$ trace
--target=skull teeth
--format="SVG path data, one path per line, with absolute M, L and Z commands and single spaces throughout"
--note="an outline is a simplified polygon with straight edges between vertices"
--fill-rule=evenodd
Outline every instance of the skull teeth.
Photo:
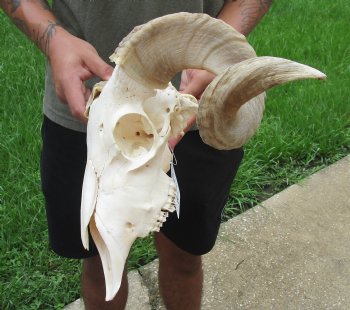
M 175 207 L 176 201 L 175 203 L 176 197 L 176 188 L 175 184 L 171 181 L 169 188 L 168 198 L 166 204 L 162 207 L 161 211 L 158 216 L 155 224 L 151 231 L 158 232 L 160 231 L 160 229 L 163 225 L 169 215 L 169 212 L 173 212 L 177 209 Z
M 174 212 L 175 210 L 175 203 L 173 202 L 168 202 L 162 209 L 163 211 L 170 212 Z
M 160 231 L 160 227 L 159 226 L 155 226 L 154 229 L 153 227 L 151 231 L 155 232 L 159 232 Z
M 159 232 L 161 227 L 162 227 L 163 223 L 164 222 L 157 222 L 156 224 L 152 229 L 152 231 Z
M 162 222 L 162 223 L 166 221 L 166 219 L 168 216 L 168 212 L 160 212 L 160 214 L 157 220 L 158 222 Z

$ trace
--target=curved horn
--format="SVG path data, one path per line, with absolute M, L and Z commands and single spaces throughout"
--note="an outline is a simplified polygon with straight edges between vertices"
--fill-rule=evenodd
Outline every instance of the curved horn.
M 201 137 L 206 144 L 218 149 L 233 149 L 242 146 L 255 132 L 259 126 L 262 118 L 264 107 L 264 100 L 265 96 L 264 91 L 275 86 L 291 81 L 310 78 L 319 79 L 326 79 L 325 74 L 311 67 L 295 62 L 280 58 L 272 57 L 256 57 L 244 61 L 226 69 L 223 73 L 216 77 L 203 93 L 197 117 L 197 123 Z
M 165 88 L 174 75 L 184 69 L 191 68 L 205 69 L 213 73 L 218 74 L 228 67 L 243 60 L 257 56 L 254 51 L 247 42 L 244 36 L 222 21 L 213 18 L 204 14 L 194 14 L 182 12 L 163 16 L 135 28 L 120 44 L 110 59 L 120 66 L 130 77 L 146 86 L 154 88 Z

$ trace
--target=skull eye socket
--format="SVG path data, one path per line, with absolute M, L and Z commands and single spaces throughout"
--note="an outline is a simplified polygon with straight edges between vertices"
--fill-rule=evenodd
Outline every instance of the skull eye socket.
M 119 119 L 115 126 L 113 133 L 114 138 L 116 143 L 120 149 L 124 156 L 132 158 L 138 157 L 143 155 L 150 151 L 154 142 L 154 132 L 153 128 L 148 119 L 144 116 L 140 114 L 135 113 L 131 113 L 123 116 Z

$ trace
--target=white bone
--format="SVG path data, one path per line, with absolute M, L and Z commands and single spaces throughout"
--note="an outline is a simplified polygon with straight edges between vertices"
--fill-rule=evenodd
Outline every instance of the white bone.
M 91 100 L 89 108 L 89 118 L 87 130 L 87 138 L 88 156 L 82 194 L 81 225 L 81 233 L 84 247 L 88 249 L 88 225 L 101 257 L 106 281 L 106 300 L 111 300 L 118 291 L 126 259 L 132 244 L 137 237 L 144 237 L 152 231 L 159 231 L 169 212 L 175 211 L 172 204 L 176 191 L 172 179 L 166 175 L 172 157 L 167 144 L 169 139 L 182 133 L 189 117 L 198 110 L 195 97 L 180 94 L 170 83 L 164 90 L 150 90 L 130 79 L 120 67 L 116 67 L 111 78 L 105 85 L 98 98 Z

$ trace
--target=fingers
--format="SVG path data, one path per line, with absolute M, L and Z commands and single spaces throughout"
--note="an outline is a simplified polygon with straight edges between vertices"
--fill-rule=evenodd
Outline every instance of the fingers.
M 204 70 L 197 70 L 191 69 L 193 70 L 187 70 L 182 73 L 180 88 L 180 92 L 190 94 L 192 95 L 198 99 L 200 98 L 203 92 L 209 83 L 214 79 L 215 75 L 211 73 Z
M 84 115 L 89 90 L 85 86 L 82 81 L 78 76 L 74 76 L 66 84 L 64 88 L 64 94 L 65 100 L 68 104 L 71 114 L 76 118 L 85 123 L 88 121 Z
M 113 71 L 113 67 L 109 65 L 105 62 L 96 54 L 95 57 L 91 57 L 84 59 L 85 65 L 87 66 L 88 70 L 92 72 L 93 74 L 97 76 L 103 80 L 108 80 L 111 76 Z
M 59 97 L 62 102 L 67 103 L 72 115 L 83 122 L 87 121 L 84 115 L 86 103 L 89 97 L 91 91 L 85 87 L 84 81 L 91 79 L 95 75 L 104 80 L 108 80 L 112 74 L 113 68 L 101 59 L 96 50 L 92 45 L 87 42 L 76 37 L 65 31 L 61 31 L 51 43 L 49 59 L 50 63 L 57 96 Z
M 183 92 L 185 88 L 186 88 L 190 81 L 189 75 L 189 71 L 191 70 L 183 70 L 181 74 L 181 80 L 179 90 L 181 92 Z
M 91 53 L 85 57 L 81 57 L 81 60 L 73 66 L 66 68 L 64 72 L 60 75 L 60 79 L 57 79 L 58 85 L 56 88 L 57 95 L 63 102 L 68 104 L 71 114 L 76 118 L 85 123 L 87 122 L 87 118 L 85 116 L 86 103 L 90 95 L 91 91 L 90 89 L 86 88 L 84 82 L 95 75 L 99 77 L 103 80 L 108 80 L 112 74 L 113 68 L 106 63 L 95 53 Z
M 195 124 L 196 119 L 196 115 L 192 115 L 188 120 L 186 127 L 185 126 L 184 131 L 185 133 L 190 130 L 193 125 Z
M 183 131 L 184 131 L 184 134 L 180 135 L 177 136 L 177 137 L 169 139 L 168 144 L 169 148 L 172 150 L 174 150 L 175 146 L 180 142 L 186 132 L 190 130 L 190 128 L 194 125 L 196 118 L 196 116 L 194 115 L 189 118 L 186 126 Z
M 190 94 L 194 96 L 195 98 L 199 99 L 204 90 L 206 86 L 205 84 L 199 83 L 191 82 L 187 87 L 182 90 L 183 93 Z

